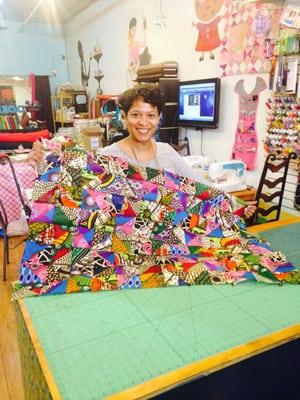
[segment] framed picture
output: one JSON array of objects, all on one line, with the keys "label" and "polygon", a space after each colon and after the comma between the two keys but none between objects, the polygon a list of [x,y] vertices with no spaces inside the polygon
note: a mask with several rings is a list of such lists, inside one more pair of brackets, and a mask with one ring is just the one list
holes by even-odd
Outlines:
[{"label": "framed picture", "polygon": [[0,88],[0,104],[3,105],[15,105],[16,103],[13,86],[7,85],[1,85]]}]

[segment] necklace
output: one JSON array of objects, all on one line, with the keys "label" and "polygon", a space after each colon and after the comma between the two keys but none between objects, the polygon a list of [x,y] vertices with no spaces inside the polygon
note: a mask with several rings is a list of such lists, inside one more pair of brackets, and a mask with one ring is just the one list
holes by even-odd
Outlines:
[{"label": "necklace", "polygon": [[[134,158],[139,166],[143,166],[144,163],[139,160],[137,156],[136,152],[134,148],[134,146],[132,146],[129,144],[130,149],[132,154],[133,154]],[[157,169],[160,169],[159,164],[157,158],[157,152],[154,146],[154,144],[151,140],[151,146],[153,153],[154,159],[156,166]]]}]

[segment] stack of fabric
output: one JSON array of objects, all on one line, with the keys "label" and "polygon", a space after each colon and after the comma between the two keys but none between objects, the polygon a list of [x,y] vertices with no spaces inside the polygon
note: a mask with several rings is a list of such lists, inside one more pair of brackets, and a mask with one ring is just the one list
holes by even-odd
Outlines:
[{"label": "stack of fabric", "polygon": [[29,226],[29,234],[20,268],[19,282],[16,286],[15,297],[19,296],[137,288],[144,288],[201,284],[213,284],[236,283],[249,280],[280,284],[284,282],[300,283],[300,270],[295,267],[279,252],[273,252],[265,241],[247,234],[243,220],[239,216],[243,211],[244,205],[239,203],[224,192],[166,171],[161,171],[150,168],[137,168],[116,157],[90,154],[79,148],[70,148],[65,150],[61,158],[50,157],[44,167],[44,171],[35,184],[32,197],[34,202]]},{"label": "stack of fabric", "polygon": [[19,120],[17,115],[0,115],[0,130],[12,130],[19,129],[20,127]]},{"label": "stack of fabric", "polygon": [[91,119],[99,118],[101,115],[101,102],[99,99],[95,98],[91,98],[89,101],[88,114],[88,118]]},{"label": "stack of fabric", "polygon": [[172,78],[176,79],[178,74],[178,63],[175,61],[168,61],[160,63],[139,66],[137,69],[137,73],[136,82],[155,82],[162,78]]}]

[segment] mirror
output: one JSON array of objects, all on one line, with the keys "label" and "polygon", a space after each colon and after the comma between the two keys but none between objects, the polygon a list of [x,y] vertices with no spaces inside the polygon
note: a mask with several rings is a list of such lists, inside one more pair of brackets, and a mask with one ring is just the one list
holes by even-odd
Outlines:
[{"label": "mirror", "polygon": [[32,93],[30,81],[28,76],[0,76],[0,129],[3,130],[18,129],[22,127],[20,126],[22,117],[24,114],[26,101],[31,103]]}]

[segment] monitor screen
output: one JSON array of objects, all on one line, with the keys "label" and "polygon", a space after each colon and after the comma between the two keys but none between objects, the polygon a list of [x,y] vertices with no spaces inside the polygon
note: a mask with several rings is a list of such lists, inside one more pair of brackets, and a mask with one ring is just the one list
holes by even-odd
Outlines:
[{"label": "monitor screen", "polygon": [[219,123],[219,111],[220,89],[220,78],[212,78],[208,79],[180,82],[179,85],[179,108],[178,106],[179,112],[178,119],[179,125],[202,128],[217,128]]}]

